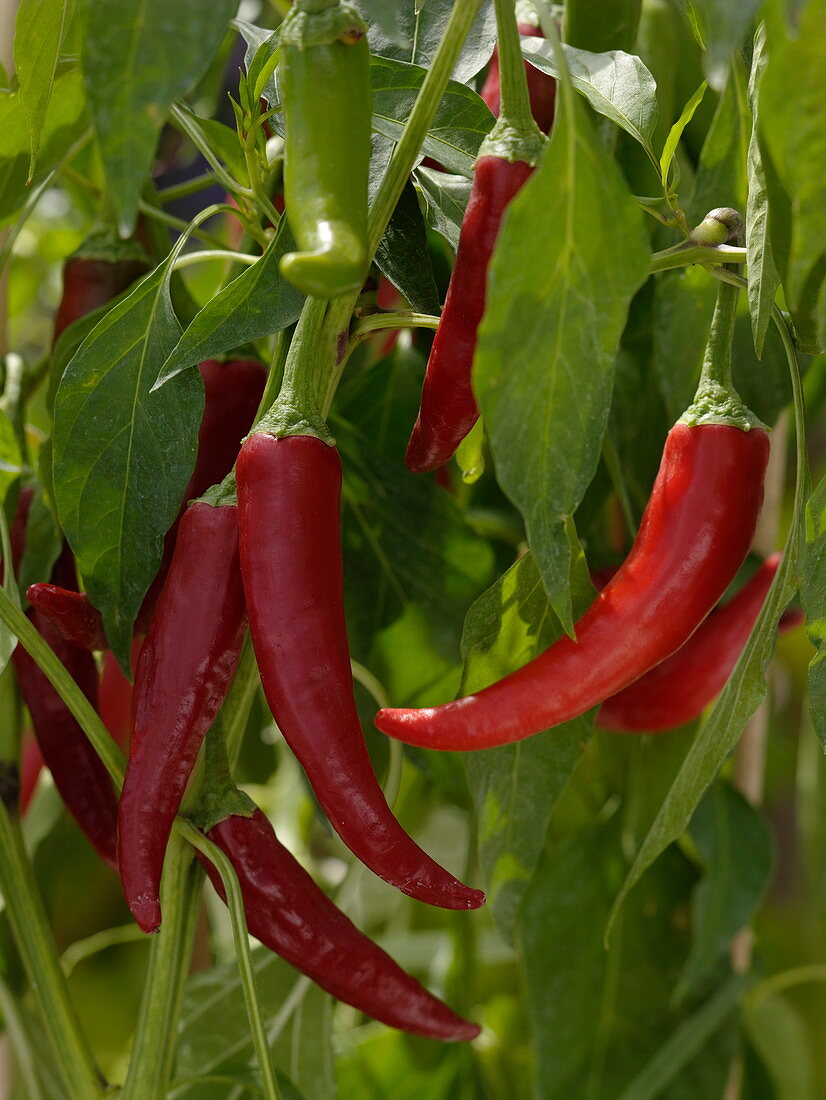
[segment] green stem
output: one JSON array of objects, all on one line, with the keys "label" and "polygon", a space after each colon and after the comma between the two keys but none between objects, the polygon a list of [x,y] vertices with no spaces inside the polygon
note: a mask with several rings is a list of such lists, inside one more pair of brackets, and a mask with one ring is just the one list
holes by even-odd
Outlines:
[{"label": "green stem", "polygon": [[91,1100],[103,1096],[104,1084],[70,998],[49,924],[37,886],[17,818],[11,816],[6,806],[0,800],[0,886],[14,937],[39,1011],[39,1016],[64,1076],[69,1095],[75,1100]]},{"label": "green stem", "polygon": [[0,1012],[2,1013],[4,1029],[14,1055],[15,1065],[25,1090],[25,1094],[28,1100],[45,1100],[37,1075],[34,1054],[18,1009],[18,1002],[4,981],[0,978]]},{"label": "green stem", "polygon": [[194,940],[201,893],[201,872],[190,847],[174,830],[170,840],[165,859],[161,889],[161,900],[164,919],[160,932],[153,938],[142,1001],[126,1079],[121,1094],[121,1100],[145,1100],[166,1095],[174,1060],[177,1035],[177,1021]]},{"label": "green stem", "polygon": [[219,183],[231,194],[235,194],[249,199],[253,198],[252,190],[241,185],[229,174],[213,152],[211,144],[203,131],[195,114],[176,102],[170,109],[170,120],[177,125],[199,150],[210,165]]},{"label": "green stem", "polygon": [[358,320],[351,330],[351,343],[352,347],[348,347],[348,357],[355,346],[366,338],[380,331],[419,327],[436,331],[440,318],[435,316],[408,311],[397,311],[372,314]]},{"label": "green stem", "polygon": [[721,263],[745,263],[747,258],[745,249],[726,245],[710,246],[695,245],[685,242],[659,252],[652,254],[649,270],[650,274],[695,264],[711,265]]},{"label": "green stem", "polygon": [[514,0],[493,0],[496,15],[501,92],[499,117],[489,135],[484,139],[478,156],[498,156],[513,162],[518,161],[536,164],[546,140],[533,117],[527,83],[525,64],[522,58]]},{"label": "green stem", "polygon": [[112,739],[95,710],[51,648],[20,609],[15,606],[4,591],[0,588],[0,618],[16,637],[24,648],[33,658],[62,699],[89,739],[117,786],[121,786],[124,766],[123,754]]},{"label": "green stem", "polygon": [[[153,220],[182,232],[188,228],[187,222],[142,199],[138,203],[139,211]],[[226,243],[218,237],[204,230],[193,234],[205,242],[223,250]],[[233,212],[238,214],[237,209],[233,208]]]},{"label": "green stem", "polygon": [[323,344],[323,323],[328,304],[327,299],[307,297],[284,362],[284,374],[279,395],[271,409],[256,426],[256,430],[269,432],[277,436],[300,435],[313,435],[331,444],[332,440],[320,408],[320,397],[328,388],[330,375],[334,372],[335,354],[333,348]]},{"label": "green stem", "polygon": [[178,184],[160,189],[156,192],[156,197],[164,204],[185,197],[212,186],[218,181],[216,175],[213,171],[209,171]]},{"label": "green stem", "polygon": [[201,250],[197,252],[187,253],[177,258],[173,266],[174,270],[179,270],[183,268],[196,265],[203,262],[217,260],[232,263],[239,263],[245,266],[251,266],[259,260],[260,256],[220,248],[212,250]]},{"label": "green stem", "polygon": [[826,964],[811,964],[790,969],[771,976],[758,984],[747,995],[746,1002],[749,1007],[754,1007],[763,1001],[798,985],[816,982],[826,982]]},{"label": "green stem", "polygon": [[253,424],[257,425],[266,414],[275,402],[283,381],[285,366],[291,342],[293,326],[278,333],[266,384]]},{"label": "green stem", "polygon": [[204,837],[192,824],[180,822],[179,833],[215,866],[221,878],[224,887],[231,923],[243,993],[255,1051],[262,1077],[265,1100],[280,1100],[280,1093],[272,1064],[269,1047],[260,1008],[253,964],[250,949],[243,899],[237,876],[230,860],[219,847]]}]

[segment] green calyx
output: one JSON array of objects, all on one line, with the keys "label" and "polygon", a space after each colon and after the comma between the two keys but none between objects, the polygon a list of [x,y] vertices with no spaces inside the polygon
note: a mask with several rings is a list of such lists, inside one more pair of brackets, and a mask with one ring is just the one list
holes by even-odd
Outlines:
[{"label": "green calyx", "polygon": [[115,227],[104,225],[94,229],[69,259],[98,260],[110,263],[131,262],[145,263],[149,267],[149,259],[143,247],[137,240],[120,238]]},{"label": "green calyx", "polygon": [[253,434],[268,434],[278,438],[285,438],[291,436],[314,436],[331,447],[335,447],[335,441],[326,422],[320,413],[308,408],[306,402],[297,403],[290,400],[289,396],[282,393],[269,412],[255,427]]},{"label": "green calyx", "polygon": [[317,46],[328,45],[337,42],[353,44],[359,41],[366,35],[367,27],[357,10],[345,4],[337,3],[324,6],[308,4],[295,5],[281,24],[279,38],[281,47],[293,47],[301,51]]},{"label": "green calyx", "polygon": [[500,117],[482,143],[477,157],[492,156],[512,162],[522,161],[533,167],[537,164],[547,140],[534,121],[526,127],[518,127],[508,121],[504,117]]},{"label": "green calyx", "polygon": [[680,418],[679,422],[692,426],[719,424],[737,427],[745,431],[755,428],[769,429],[740,399],[737,393],[733,388],[713,379],[701,380],[693,401]]},{"label": "green calyx", "polygon": [[211,486],[198,500],[189,502],[190,504],[201,503],[214,507],[237,506],[237,489],[234,468],[220,484]]},{"label": "green calyx", "polygon": [[743,404],[734,386],[731,374],[731,353],[739,292],[739,288],[722,281],[719,286],[699,383],[693,402],[678,421],[693,426],[713,424],[728,425],[747,431],[758,427],[767,429],[757,416]]},{"label": "green calyx", "polygon": [[237,788],[233,781],[225,747],[222,723],[218,718],[207,733],[205,745],[205,769],[203,785],[196,805],[191,814],[192,821],[205,833],[231,816],[252,817],[256,809],[255,803],[245,794]]}]

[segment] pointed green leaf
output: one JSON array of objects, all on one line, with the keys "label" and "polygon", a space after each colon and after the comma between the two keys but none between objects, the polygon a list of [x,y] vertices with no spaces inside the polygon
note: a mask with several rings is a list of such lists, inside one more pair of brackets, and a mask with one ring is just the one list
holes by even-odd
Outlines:
[{"label": "pointed green leaf", "polygon": [[131,293],[99,322],[68,365],[57,392],[54,415],[54,485],[59,516],[93,604],[101,610],[108,639],[120,660],[128,667],[133,622],[161,560],[164,535],[176,516],[195,460],[198,427],[203,407],[203,386],[198,372],[187,372],[156,393],[150,392],[158,371],[181,333],[168,295],[168,271],[165,265],[140,282]]},{"label": "pointed green leaf", "polygon": [[641,214],[631,198],[616,165],[598,141],[579,101],[572,95],[560,97],[557,119],[540,165],[507,210],[488,273],[488,305],[479,333],[473,381],[492,446],[499,483],[522,513],[552,607],[569,632],[572,626],[569,591],[570,554],[565,531],[565,519],[573,514],[597,468],[610,407],[614,360],[631,299],[648,274],[649,252]]},{"label": "pointed green leaf", "polygon": [[667,179],[671,162],[683,133],[703,99],[708,85],[703,81],[686,104],[678,120],[672,126],[664,145],[663,152],[660,158],[660,170],[663,187],[667,187]]},{"label": "pointed green leaf", "polygon": [[237,0],[213,0],[207,4],[191,0],[144,0],[137,19],[133,0],[85,0],[83,28],[83,70],[90,106],[110,193],[121,231],[126,235],[134,228],[139,196],[152,163],[161,126],[171,103],[197,81],[214,57],[237,8]]},{"label": "pointed green leaf", "polygon": [[21,0],[15,21],[14,58],[19,87],[20,100],[29,128],[31,155],[28,177],[33,176],[47,110],[53,87],[60,50],[75,9],[75,0]]}]

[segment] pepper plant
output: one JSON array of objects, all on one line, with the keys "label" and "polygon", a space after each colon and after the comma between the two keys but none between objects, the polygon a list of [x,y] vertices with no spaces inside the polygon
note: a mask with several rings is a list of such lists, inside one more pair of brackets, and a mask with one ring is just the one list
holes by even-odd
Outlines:
[{"label": "pepper plant", "polygon": [[813,1097],[826,1090],[826,942],[823,937],[826,555],[823,410],[826,403],[826,98],[826,0],[452,0],[217,0],[213,1],[21,0],[3,27],[0,199],[3,316],[0,412],[0,894],[0,1010],[7,1047],[1,1092],[15,1100],[423,1097],[433,1100]]}]

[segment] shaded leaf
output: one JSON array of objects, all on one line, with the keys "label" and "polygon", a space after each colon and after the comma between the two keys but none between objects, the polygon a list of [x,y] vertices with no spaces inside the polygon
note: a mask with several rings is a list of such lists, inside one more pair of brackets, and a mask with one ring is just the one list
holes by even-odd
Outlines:
[{"label": "shaded leaf", "polygon": [[123,235],[130,233],[135,223],[139,196],[152,162],[161,126],[172,102],[195,83],[213,59],[237,8],[237,0],[213,0],[209,5],[188,0],[145,0],[137,20],[133,0],[85,0],[83,28],[83,69],[91,110],[112,202]]},{"label": "shaded leaf", "polygon": [[747,1007],[744,1014],[743,1025],[750,1042],[760,1057],[776,1089],[775,1100],[816,1100],[818,1093],[816,1082],[815,1053],[812,1048],[806,1024],[799,1012],[785,997],[774,996]]},{"label": "shaded leaf", "polygon": [[806,548],[801,577],[801,599],[806,615],[806,627],[808,635],[816,651],[809,666],[809,684],[810,710],[815,732],[826,749],[826,477],[820,483],[808,502],[806,513]]},{"label": "shaded leaf", "polygon": [[733,54],[740,48],[748,32],[754,17],[761,4],[760,0],[693,0],[692,5],[699,24],[701,39],[707,49],[703,57],[703,66],[710,85],[717,91],[721,91],[726,83],[729,63]]},{"label": "shaded leaf", "polygon": [[[547,828],[553,809],[592,729],[592,717],[587,715],[515,744],[462,755],[477,813],[479,854],[493,917],[504,937],[511,943],[515,937],[519,905],[544,847]],[[534,557],[528,551],[472,605],[466,617],[462,640],[464,667],[460,694],[465,695],[480,690],[533,658],[562,634],[559,622],[549,606]],[[586,608],[595,594],[582,558],[575,601],[578,614]]]},{"label": "shaded leaf", "polygon": [[557,119],[540,165],[507,209],[488,275],[489,301],[479,334],[474,369],[474,385],[491,444],[499,483],[522,514],[552,607],[569,633],[572,625],[568,582],[571,562],[564,521],[575,511],[597,467],[610,408],[614,358],[632,297],[649,273],[647,239],[641,219],[616,166],[596,138],[580,103],[571,94],[559,97]]},{"label": "shaded leaf", "polygon": [[[652,136],[657,123],[658,111],[655,80],[638,56],[617,51],[594,53],[563,45],[564,54],[573,87],[585,97],[596,112],[610,119],[637,140],[649,153],[656,164],[657,159],[651,145]],[[524,37],[520,40],[524,58],[541,71],[558,78],[560,74],[554,56],[552,42],[536,37]]]},{"label": "shaded leaf", "polygon": [[471,188],[471,181],[465,176],[440,172],[420,166],[414,173],[414,178],[419,185],[425,200],[427,224],[444,237],[452,246],[455,251],[458,247],[459,235]]},{"label": "shaded leaf", "polygon": [[751,122],[738,89],[738,84],[744,81],[742,66],[738,64],[720,99],[702,148],[690,202],[686,203],[686,212],[691,224],[698,224],[710,209],[728,206],[742,212],[745,208],[747,192],[747,155]]},{"label": "shaded leaf", "polygon": [[440,303],[429,253],[425,223],[419,205],[417,194],[411,182],[408,180],[375,255],[375,262],[382,274],[388,278],[415,310],[423,313],[439,315]]},{"label": "shaded leaf", "polygon": [[75,0],[20,0],[15,21],[14,56],[21,105],[29,127],[31,155],[28,177],[33,175],[49,101],[52,93],[60,50],[75,9]]},{"label": "shaded leaf", "polygon": [[93,604],[101,610],[106,633],[119,659],[128,667],[133,621],[161,561],[164,535],[176,516],[195,459],[198,427],[203,407],[203,384],[198,372],[188,372],[157,392],[150,392],[159,368],[181,333],[168,294],[165,265],[140,282],[122,302],[103,317],[68,364],[57,392],[54,415],[54,482],[58,514]]},{"label": "shaded leaf", "polygon": [[692,949],[681,974],[676,995],[680,997],[703,990],[714,977],[734,935],[748,923],[769,885],[773,862],[772,839],[767,825],[761,814],[727,783],[719,782],[710,789],[700,803],[691,821],[689,833],[702,861],[704,874],[692,897]]}]

